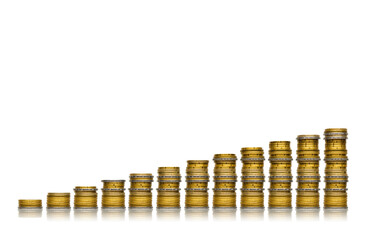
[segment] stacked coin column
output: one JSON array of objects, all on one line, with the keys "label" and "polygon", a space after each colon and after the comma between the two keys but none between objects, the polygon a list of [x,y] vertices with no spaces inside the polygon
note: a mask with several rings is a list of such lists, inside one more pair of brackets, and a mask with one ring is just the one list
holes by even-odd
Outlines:
[{"label": "stacked coin column", "polygon": [[213,208],[236,208],[236,183],[237,179],[236,170],[236,164],[237,158],[235,154],[215,154],[214,159],[215,164],[214,173],[214,183],[215,183],[213,199]]},{"label": "stacked coin column", "polygon": [[348,133],[346,128],[335,128],[333,129],[326,129],[324,133],[325,139],[325,161],[326,165],[325,172],[325,183],[324,208],[347,208],[347,184],[348,180],[347,169],[347,163],[348,159],[347,155],[346,142]]},{"label": "stacked coin column", "polygon": [[185,200],[185,208],[208,208],[208,185],[209,179],[208,168],[209,160],[187,160],[186,177],[186,181],[187,183],[185,191],[186,191]]},{"label": "stacked coin column", "polygon": [[263,185],[265,181],[265,177],[263,172],[264,160],[264,150],[260,147],[247,147],[241,149],[242,156],[241,160],[243,164],[242,171],[241,182],[242,180],[241,197],[241,208],[264,208],[264,190]]},{"label": "stacked coin column", "polygon": [[269,208],[292,208],[292,200],[291,185],[292,179],[291,166],[292,158],[290,145],[290,141],[272,141],[269,145],[270,149],[269,151],[270,159],[269,157],[270,165],[270,173],[269,180],[270,184],[269,193]]},{"label": "stacked coin column", "polygon": [[47,198],[47,208],[50,209],[70,209],[70,193],[48,193]]},{"label": "stacked coin column", "polygon": [[94,186],[76,186],[74,189],[75,193],[74,198],[74,208],[77,209],[96,209],[97,207],[97,193],[98,189]]},{"label": "stacked coin column", "polygon": [[297,146],[297,160],[298,164],[297,173],[297,180],[298,184],[296,202],[296,208],[319,208],[319,181],[320,183],[319,164],[320,160],[319,153],[319,143],[320,135],[299,135],[297,138],[298,143]]},{"label": "stacked coin column", "polygon": [[102,208],[125,208],[125,187],[124,189],[125,180],[102,180],[103,184],[102,193]]},{"label": "stacked coin column", "polygon": [[18,203],[19,203],[19,209],[42,209],[42,200],[38,199],[20,199]]},{"label": "stacked coin column", "polygon": [[158,180],[159,186],[157,190],[158,191],[157,200],[157,208],[180,208],[180,186],[181,178],[180,171],[179,167],[158,167]]},{"label": "stacked coin column", "polygon": [[130,190],[129,201],[129,207],[132,208],[152,208],[152,189],[153,175],[149,173],[145,174],[136,173],[134,174],[130,174],[130,185],[129,192]]}]

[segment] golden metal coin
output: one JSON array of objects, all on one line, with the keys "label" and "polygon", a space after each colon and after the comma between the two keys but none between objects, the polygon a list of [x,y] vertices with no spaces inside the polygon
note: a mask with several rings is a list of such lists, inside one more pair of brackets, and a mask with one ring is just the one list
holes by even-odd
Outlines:
[{"label": "golden metal coin", "polygon": [[17,202],[19,203],[19,208],[42,208],[42,200],[38,199],[21,199]]}]

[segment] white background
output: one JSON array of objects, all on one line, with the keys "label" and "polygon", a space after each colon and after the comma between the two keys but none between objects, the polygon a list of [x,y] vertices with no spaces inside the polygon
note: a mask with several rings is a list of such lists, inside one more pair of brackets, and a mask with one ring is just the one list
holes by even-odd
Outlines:
[{"label": "white background", "polygon": [[[2,0],[0,4],[0,91],[1,227],[0,235],[8,235],[7,239],[23,238],[56,239],[74,238],[93,239],[119,238],[162,239],[199,239],[248,238],[314,239],[318,238],[343,239],[357,233],[360,239],[365,234],[362,229],[366,224],[365,155],[366,123],[367,32],[367,1],[273,1],[206,1],[196,0],[174,1],[170,0],[100,1],[87,0],[39,1]],[[186,221],[183,209],[180,222],[156,222],[156,216],[150,221],[130,221],[128,210],[124,222],[104,222],[99,215],[97,221],[75,221],[72,211],[70,221],[62,222],[47,221],[45,209],[41,219],[18,218],[17,202],[18,198],[42,198],[45,206],[47,192],[71,191],[75,185],[94,185],[101,187],[101,179],[127,179],[131,172],[149,172],[156,175],[158,166],[180,166],[182,176],[188,159],[211,159],[215,153],[235,153],[240,156],[240,147],[262,146],[267,154],[270,140],[291,140],[295,158],[296,136],[300,134],[322,134],[324,129],[330,127],[347,127],[349,132],[349,210],[347,220],[342,222],[326,221],[321,210],[319,220],[307,222],[297,220],[294,210],[291,222],[270,221],[266,210],[264,220],[259,222],[243,222],[238,209],[236,221],[215,221],[209,213],[209,220],[201,222]],[[324,150],[324,141],[320,140],[320,151]],[[294,162],[292,175],[296,175],[296,162]],[[210,161],[210,174],[214,164]],[[321,161],[320,173],[325,165]],[[266,162],[265,173],[270,165]],[[237,170],[240,176],[240,161]]]}]

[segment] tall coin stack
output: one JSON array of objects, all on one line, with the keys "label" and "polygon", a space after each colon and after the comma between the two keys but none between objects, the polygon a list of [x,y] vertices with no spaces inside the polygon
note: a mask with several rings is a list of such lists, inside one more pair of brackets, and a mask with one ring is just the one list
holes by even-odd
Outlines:
[{"label": "tall coin stack", "polygon": [[185,200],[185,208],[208,208],[208,185],[209,179],[208,168],[209,160],[187,160],[186,177],[186,181],[187,183],[185,191],[186,191]]},{"label": "tall coin stack", "polygon": [[215,183],[213,199],[213,208],[236,208],[236,184],[237,180],[236,169],[236,164],[237,158],[235,154],[215,154],[214,159],[215,164],[214,173],[214,183]]},{"label": "tall coin stack", "polygon": [[74,189],[75,193],[74,198],[74,208],[77,209],[96,209],[97,207],[97,193],[98,189],[94,186],[76,186]]},{"label": "tall coin stack", "polygon": [[179,167],[158,167],[158,180],[159,186],[157,190],[158,191],[157,200],[157,208],[180,208],[180,186],[181,178],[180,171]]},{"label": "tall coin stack", "polygon": [[324,134],[325,138],[325,160],[326,165],[325,172],[325,182],[326,186],[324,190],[325,191],[324,200],[324,208],[347,208],[347,184],[348,180],[347,169],[347,163],[348,159],[347,155],[346,142],[348,133],[346,128],[331,128],[325,130]]},{"label": "tall coin stack", "polygon": [[142,173],[137,173],[133,174],[130,174],[130,185],[129,192],[130,190],[129,201],[129,207],[132,208],[152,208],[152,189],[153,175],[149,173],[146,174]]},{"label": "tall coin stack", "polygon": [[48,193],[47,198],[47,208],[50,209],[70,209],[70,193]]},{"label": "tall coin stack", "polygon": [[263,185],[265,181],[265,177],[263,172],[264,160],[264,150],[260,147],[247,147],[241,149],[242,156],[241,160],[243,164],[242,170],[242,174],[241,178],[242,184],[241,193],[242,191],[241,200],[241,208],[264,208],[264,191]]},{"label": "tall coin stack", "polygon": [[297,160],[298,164],[297,173],[297,180],[298,184],[296,202],[296,208],[319,208],[319,181],[320,183],[319,164],[320,160],[319,153],[319,143],[320,135],[299,135],[297,138],[298,143],[297,146]]},{"label": "tall coin stack", "polygon": [[289,141],[272,141],[269,145],[270,149],[269,151],[270,159],[269,157],[270,165],[270,173],[269,180],[270,184],[269,193],[269,208],[292,208],[292,195],[291,190],[292,175],[291,171],[292,153]]},{"label": "tall coin stack", "polygon": [[125,180],[102,180],[103,184],[102,193],[102,208],[125,208],[125,187],[124,189]]}]

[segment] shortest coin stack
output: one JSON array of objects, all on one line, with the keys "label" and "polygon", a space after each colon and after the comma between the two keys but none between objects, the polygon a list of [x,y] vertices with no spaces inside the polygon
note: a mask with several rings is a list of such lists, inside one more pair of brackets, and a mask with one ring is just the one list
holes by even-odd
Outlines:
[{"label": "shortest coin stack", "polygon": [[47,208],[50,209],[69,209],[70,207],[70,193],[48,193],[47,198]]},{"label": "shortest coin stack", "polygon": [[213,208],[236,208],[236,184],[237,180],[236,169],[236,164],[237,158],[235,154],[215,154],[213,159],[215,163],[214,174],[214,183],[215,183],[213,199]]},{"label": "shortest coin stack", "polygon": [[125,208],[125,187],[124,189],[125,180],[102,180],[103,184],[102,193],[102,208]]},{"label": "shortest coin stack", "polygon": [[152,208],[152,189],[153,175],[149,173],[132,173],[134,174],[130,174],[130,185],[129,192],[130,190],[129,201],[129,207],[132,208]]},{"label": "shortest coin stack", "polygon": [[96,209],[97,207],[97,193],[98,189],[94,186],[76,186],[74,189],[75,193],[74,198],[74,208],[77,209]]},{"label": "shortest coin stack", "polygon": [[248,147],[240,149],[242,156],[241,160],[243,164],[242,171],[242,185],[241,192],[242,192],[241,199],[241,208],[264,208],[264,190],[263,185],[265,181],[265,177],[263,172],[264,160],[264,150],[260,147]]},{"label": "shortest coin stack", "polygon": [[325,191],[324,198],[324,208],[347,208],[347,184],[348,180],[347,169],[347,161],[348,161],[346,144],[347,136],[348,136],[347,129],[343,128],[331,128],[325,130],[324,134],[325,138],[325,161],[326,165],[325,172],[325,182],[326,186],[324,190]]},{"label": "shortest coin stack", "polygon": [[157,208],[180,208],[180,186],[181,178],[180,171],[179,167],[158,167],[158,180],[159,186],[157,189],[158,193],[157,198]]},{"label": "shortest coin stack", "polygon": [[185,208],[208,208],[208,185],[209,179],[208,168],[209,160],[187,160],[186,176],[186,180],[187,186],[185,190],[186,191],[185,200]]},{"label": "shortest coin stack", "polygon": [[42,200],[38,199],[20,199],[19,202],[19,209],[42,209]]}]

